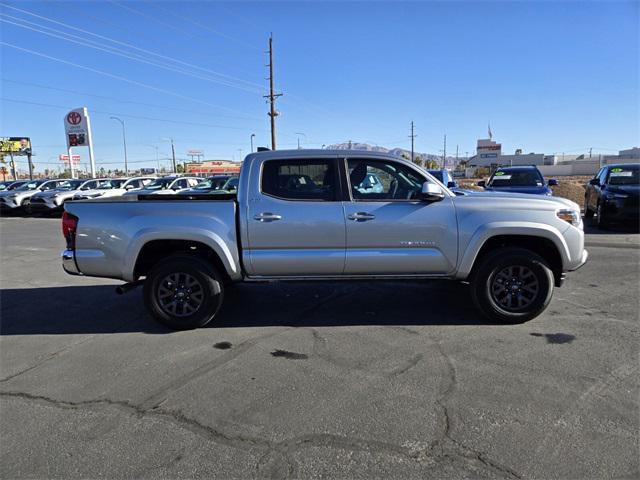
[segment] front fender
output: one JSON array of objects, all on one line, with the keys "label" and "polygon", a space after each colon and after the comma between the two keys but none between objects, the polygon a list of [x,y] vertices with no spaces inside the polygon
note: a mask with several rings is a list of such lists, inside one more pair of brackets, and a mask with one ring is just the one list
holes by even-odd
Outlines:
[{"label": "front fender", "polygon": [[463,252],[460,252],[459,258],[461,259],[456,276],[457,279],[466,279],[470,273],[479,252],[486,241],[493,237],[505,235],[516,235],[538,237],[547,239],[553,242],[557,249],[562,260],[563,268],[569,264],[571,260],[569,248],[565,239],[561,232],[556,228],[547,224],[535,223],[509,222],[492,222],[479,226],[472,236]]},{"label": "front fender", "polygon": [[163,240],[174,240],[199,242],[208,246],[217,254],[225,268],[230,278],[233,280],[241,278],[241,270],[237,256],[229,247],[223,238],[214,232],[206,229],[189,227],[182,227],[172,226],[170,231],[159,228],[150,228],[142,229],[133,236],[127,247],[126,254],[123,259],[122,272],[122,278],[128,281],[134,281],[134,271],[137,259],[143,247],[150,241]]}]

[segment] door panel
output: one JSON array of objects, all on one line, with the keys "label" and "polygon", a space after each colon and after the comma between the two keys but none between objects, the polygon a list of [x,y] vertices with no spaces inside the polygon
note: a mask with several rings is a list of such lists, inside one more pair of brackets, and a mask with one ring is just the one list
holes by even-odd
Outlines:
[{"label": "door panel", "polygon": [[247,266],[251,276],[335,276],[343,273],[345,257],[345,221],[342,203],[337,200],[337,179],[335,159],[313,160],[292,160],[268,160],[264,162],[262,174],[268,179],[262,188],[270,193],[256,192],[248,203],[247,225],[249,248],[243,253],[249,261]]},{"label": "door panel", "polygon": [[[412,274],[445,274],[454,270],[457,260],[457,223],[453,201],[447,196],[439,202],[425,202],[417,198],[424,182],[428,179],[423,173],[403,163],[390,160],[380,160],[351,158],[347,163],[347,177],[352,201],[344,203],[347,236],[345,274],[393,275]],[[363,184],[363,179],[373,175],[381,185],[376,190]]]},{"label": "door panel", "polygon": [[[441,201],[433,203],[419,202],[357,202],[345,203],[347,239],[347,248],[345,274],[441,274],[453,271],[457,260],[457,224],[451,198],[446,198]],[[353,220],[348,218],[358,212],[372,215],[376,218],[368,220]]]}]

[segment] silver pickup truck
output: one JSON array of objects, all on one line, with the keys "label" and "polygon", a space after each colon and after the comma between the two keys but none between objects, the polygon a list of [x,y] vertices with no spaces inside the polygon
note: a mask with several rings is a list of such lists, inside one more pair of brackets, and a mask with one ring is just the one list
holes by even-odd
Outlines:
[{"label": "silver pickup truck", "polygon": [[[564,199],[524,194],[472,193],[457,196],[418,166],[393,156],[359,151],[296,150],[259,152],[245,157],[236,193],[192,196],[132,196],[66,203],[62,228],[68,246],[62,255],[63,269],[70,274],[112,278],[129,282],[117,288],[121,293],[143,283],[145,304],[157,320],[175,329],[199,328],[214,319],[223,301],[225,287],[234,282],[286,280],[406,279],[435,278],[469,282],[471,297],[480,311],[493,321],[512,323],[527,321],[543,312],[550,302],[554,286],[561,286],[567,272],[577,269],[587,261],[580,210],[577,204]],[[371,175],[383,188],[367,188]]]}]

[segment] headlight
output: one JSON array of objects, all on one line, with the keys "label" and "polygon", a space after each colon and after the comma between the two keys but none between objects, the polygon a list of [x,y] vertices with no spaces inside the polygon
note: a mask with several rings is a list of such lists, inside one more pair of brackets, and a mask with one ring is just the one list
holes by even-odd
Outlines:
[{"label": "headlight", "polygon": [[605,197],[607,200],[616,199],[623,199],[628,198],[628,195],[627,194],[615,193],[606,193]]},{"label": "headlight", "polygon": [[561,209],[556,212],[558,218],[562,219],[575,226],[579,225],[581,220],[580,213],[576,211],[568,209]]}]

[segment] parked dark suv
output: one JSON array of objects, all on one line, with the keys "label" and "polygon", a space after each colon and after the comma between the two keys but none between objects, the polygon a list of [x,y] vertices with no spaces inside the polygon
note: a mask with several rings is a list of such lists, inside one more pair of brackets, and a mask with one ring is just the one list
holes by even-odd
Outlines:
[{"label": "parked dark suv", "polygon": [[640,216],[639,200],[640,180],[640,163],[627,164],[607,165],[601,168],[594,178],[587,183],[585,195],[585,218],[592,218],[595,214],[598,227],[605,227],[612,222],[633,222],[637,224]]},{"label": "parked dark suv", "polygon": [[558,184],[557,180],[551,179],[546,183],[541,173],[536,166],[529,166],[499,167],[490,178],[488,182],[478,182],[478,186],[482,187],[487,191],[491,191],[513,193],[519,193],[543,195],[552,195],[553,193],[550,187]]}]

